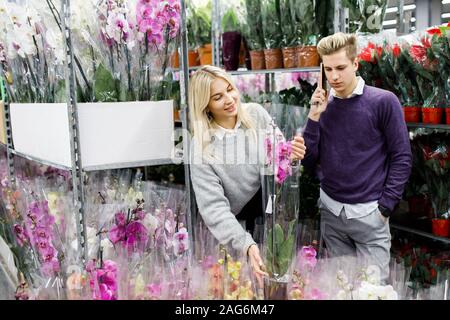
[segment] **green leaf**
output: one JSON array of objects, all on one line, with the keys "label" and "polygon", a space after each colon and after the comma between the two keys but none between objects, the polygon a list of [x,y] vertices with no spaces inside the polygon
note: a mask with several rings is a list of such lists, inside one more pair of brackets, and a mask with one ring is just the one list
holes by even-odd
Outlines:
[{"label": "green leaf", "polygon": [[222,32],[227,32],[238,31],[240,27],[238,18],[233,8],[234,7],[230,7],[225,14],[222,19]]},{"label": "green leaf", "polygon": [[264,48],[264,38],[261,9],[261,0],[245,0],[245,4],[246,14],[241,29],[242,33],[243,33],[250,50],[260,50]]},{"label": "green leaf", "polygon": [[66,102],[66,93],[65,80],[59,80],[56,87],[55,96],[55,103],[59,103]]},{"label": "green leaf", "polygon": [[[278,253],[280,247],[282,244],[284,240],[284,232],[280,224],[276,224],[275,227],[275,247]],[[277,255],[277,253],[274,254]]]},{"label": "green leaf", "polygon": [[118,80],[113,77],[110,71],[105,68],[103,64],[100,64],[96,70],[94,77],[94,95],[95,101],[102,102],[116,102],[119,100],[119,96],[117,88]]}]

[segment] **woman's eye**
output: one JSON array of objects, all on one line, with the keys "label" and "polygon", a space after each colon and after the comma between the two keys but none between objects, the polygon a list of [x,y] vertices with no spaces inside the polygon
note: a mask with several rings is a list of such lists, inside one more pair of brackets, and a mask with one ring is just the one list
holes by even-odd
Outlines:
[{"label": "woman's eye", "polygon": [[217,96],[219,97],[215,97],[214,100],[215,101],[219,101],[221,98],[221,96]]}]

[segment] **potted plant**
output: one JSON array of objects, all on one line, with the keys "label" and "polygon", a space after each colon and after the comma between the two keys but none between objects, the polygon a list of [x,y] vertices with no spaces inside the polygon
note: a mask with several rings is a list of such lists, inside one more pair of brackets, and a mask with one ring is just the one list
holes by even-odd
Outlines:
[{"label": "potted plant", "polygon": [[290,268],[296,247],[299,204],[299,196],[298,192],[299,180],[297,168],[293,167],[290,162],[291,149],[290,145],[277,130],[274,121],[265,141],[266,151],[266,161],[264,169],[263,184],[263,193],[264,209],[266,207],[263,248],[263,254],[265,258],[265,263],[269,276],[264,279],[264,291],[265,299],[278,300],[283,300],[287,299],[287,287],[290,277]]},{"label": "potted plant", "polygon": [[282,48],[283,62],[284,68],[295,68],[297,65],[297,59],[295,46],[296,46],[295,20],[295,13],[292,8],[290,0],[280,0],[281,23],[281,27],[283,34],[282,44]]},{"label": "potted plant", "polygon": [[420,145],[425,163],[425,167],[424,165],[426,183],[431,197],[434,214],[434,218],[432,220],[432,230],[433,234],[444,237],[448,237],[450,229],[450,173],[450,146],[446,140],[448,136],[443,138],[439,137],[432,144]]},{"label": "potted plant", "polygon": [[188,63],[190,67],[198,66],[200,62],[198,53],[196,48],[198,44],[197,42],[196,33],[197,26],[196,21],[197,19],[195,10],[192,6],[188,6],[186,14],[187,18],[187,26],[188,48]]},{"label": "potted plant", "polygon": [[449,73],[450,65],[450,23],[446,26],[442,26],[431,28],[427,31],[431,36],[432,34],[431,45],[432,52],[438,61],[439,67],[438,66],[439,72],[441,85],[445,94],[445,104],[444,104],[446,116],[446,123],[450,125],[450,71]]},{"label": "potted plant", "polygon": [[262,3],[263,31],[264,35],[265,47],[264,51],[266,66],[267,69],[276,69],[283,68],[283,61],[281,48],[282,40],[281,17],[280,0],[263,0]]},{"label": "potted plant", "polygon": [[224,66],[227,71],[237,70],[239,66],[239,57],[242,37],[241,36],[239,23],[238,18],[233,7],[230,7],[223,16],[222,21],[222,32],[223,30],[222,39],[223,46],[222,49],[222,54],[223,62]]},{"label": "potted plant", "polygon": [[248,46],[250,56],[251,64],[251,69],[256,70],[265,69],[264,48],[264,39],[262,23],[261,6],[261,0],[245,0],[245,12],[246,10],[245,18],[241,26],[241,31],[244,36],[246,45]]},{"label": "potted plant", "polygon": [[195,27],[196,32],[195,35],[197,44],[199,45],[198,50],[201,65],[208,65],[212,64],[212,47],[211,42],[212,36],[211,23],[211,19],[212,5],[210,1],[206,6],[201,7],[197,9],[195,14],[196,22],[195,20],[196,28]]},{"label": "potted plant", "polygon": [[424,158],[422,154],[422,151],[416,140],[411,141],[411,146],[413,158],[413,164],[411,173],[407,184],[405,188],[405,197],[408,202],[408,213],[412,215],[417,217],[426,216],[429,210],[429,199],[427,195],[428,190],[426,185],[424,168],[425,166]]},{"label": "potted plant", "polygon": [[431,39],[427,36],[421,38],[419,42],[410,46],[408,60],[416,73],[416,80],[423,103],[422,114],[423,123],[439,124],[441,121],[443,113],[443,82],[441,79],[439,71],[439,61],[433,51]]},{"label": "potted plant", "polygon": [[292,4],[292,8],[294,15],[295,28],[297,40],[297,47],[296,51],[297,55],[297,67],[305,67],[318,66],[320,58],[319,57],[316,46],[318,30],[315,21],[315,0],[307,0],[298,2]]}]

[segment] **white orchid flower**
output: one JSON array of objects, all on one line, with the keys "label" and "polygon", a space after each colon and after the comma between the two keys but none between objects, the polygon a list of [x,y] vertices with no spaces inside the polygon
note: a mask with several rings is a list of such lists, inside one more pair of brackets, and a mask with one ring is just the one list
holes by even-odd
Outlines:
[{"label": "white orchid flower", "polygon": [[21,26],[27,24],[27,15],[25,7],[18,5],[15,3],[7,3],[6,8],[6,12],[9,18],[10,22],[17,26]]},{"label": "white orchid flower", "polygon": [[132,28],[128,21],[123,13],[113,13],[108,16],[107,23],[105,29],[105,33],[110,39],[114,39],[115,43],[121,44],[126,43],[131,49],[134,44],[134,37]]},{"label": "white orchid flower", "polygon": [[143,221],[142,222],[149,232],[149,235],[153,235],[158,227],[159,223],[158,219],[156,217],[149,213],[147,213]]},{"label": "white orchid flower", "polygon": [[65,60],[65,58],[63,46],[63,38],[61,33],[57,31],[57,33],[50,29],[46,31],[45,39],[47,44],[51,50],[55,57],[55,63],[58,65],[62,65]]},{"label": "white orchid flower", "polygon": [[27,55],[32,55],[36,54],[36,48],[33,41],[32,37],[33,33],[30,27],[26,25],[22,25],[19,27],[15,26],[12,30],[8,38],[8,57],[13,60],[18,55],[24,59]]},{"label": "white orchid flower", "polygon": [[71,4],[71,28],[74,30],[86,30],[88,26],[93,26],[98,20],[96,14],[95,5],[92,0],[85,0],[81,1],[73,1]]},{"label": "white orchid flower", "polygon": [[105,239],[102,239],[100,244],[103,250],[103,259],[110,259],[114,258],[115,254],[115,251],[114,246],[111,241],[107,238],[103,238]]},{"label": "white orchid flower", "polygon": [[398,295],[390,285],[386,286],[375,285],[370,283],[366,281],[362,281],[359,289],[355,293],[355,299],[362,300],[398,300]]},{"label": "white orchid flower", "polygon": [[370,283],[375,285],[379,285],[381,282],[381,272],[379,267],[375,265],[372,265],[368,266],[365,273],[367,278],[366,280]]}]

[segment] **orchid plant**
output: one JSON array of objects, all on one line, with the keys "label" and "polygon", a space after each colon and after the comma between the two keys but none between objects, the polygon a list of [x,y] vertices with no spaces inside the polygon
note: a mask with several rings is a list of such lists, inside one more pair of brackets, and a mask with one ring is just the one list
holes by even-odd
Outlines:
[{"label": "orchid plant", "polygon": [[[294,254],[296,242],[298,211],[298,189],[293,188],[296,184],[298,188],[298,177],[292,173],[296,170],[291,162],[291,156],[292,150],[290,142],[285,141],[283,134],[277,128],[274,122],[273,122],[269,133],[265,140],[266,161],[265,164],[266,174],[263,180],[264,199],[268,200],[266,211],[265,224],[265,243],[263,252],[266,260],[266,266],[269,274],[272,279],[285,283],[289,277],[288,271]],[[279,289],[274,289],[275,293]]]},{"label": "orchid plant", "polygon": [[[71,1],[71,25],[76,76],[76,88],[78,102],[102,102],[159,100],[172,98],[172,82],[166,73],[170,51],[177,40],[180,26],[180,14],[181,6],[179,0],[104,0],[98,1]],[[60,0],[48,0],[44,1],[30,0],[23,6],[1,0],[0,5],[0,62],[12,101],[17,102],[63,102],[65,98],[65,71]]]},{"label": "orchid plant", "polygon": [[0,28],[2,35],[0,39],[0,60],[2,68],[2,73],[8,84],[8,93],[12,102],[62,102],[65,96],[64,77],[64,54],[61,30],[55,27],[50,11],[40,1],[29,1],[26,6],[21,6],[15,3],[0,1]]}]

